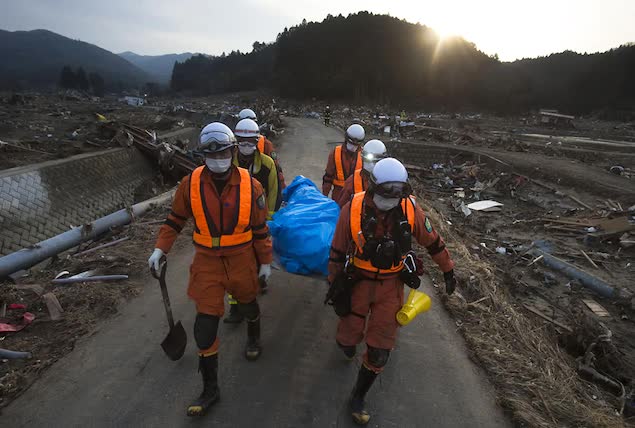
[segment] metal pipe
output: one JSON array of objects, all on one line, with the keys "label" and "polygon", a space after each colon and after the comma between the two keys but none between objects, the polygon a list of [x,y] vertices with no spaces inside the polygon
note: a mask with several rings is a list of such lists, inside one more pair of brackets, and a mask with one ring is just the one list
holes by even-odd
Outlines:
[{"label": "metal pipe", "polygon": [[4,278],[17,271],[29,268],[44,260],[78,245],[86,240],[93,239],[106,232],[111,228],[120,226],[130,223],[134,218],[143,214],[155,204],[159,204],[172,199],[175,189],[134,205],[129,209],[122,209],[92,222],[70,230],[29,247],[7,255],[0,258],[0,278]]},{"label": "metal pipe", "polygon": [[99,275],[95,276],[85,276],[87,277],[79,276],[71,277],[67,278],[63,278],[53,279],[51,282],[55,284],[69,284],[83,282],[113,281],[122,280],[128,279],[128,275]]},{"label": "metal pipe", "polygon": [[0,358],[5,359],[28,359],[32,358],[32,356],[30,352],[11,351],[11,350],[0,348]]},{"label": "metal pipe", "polygon": [[531,252],[536,256],[543,256],[542,261],[547,265],[563,273],[569,277],[578,280],[587,288],[588,288],[604,297],[610,298],[615,296],[615,290],[612,286],[600,279],[583,271],[576,267],[556,257],[551,255],[544,251],[534,247]]}]

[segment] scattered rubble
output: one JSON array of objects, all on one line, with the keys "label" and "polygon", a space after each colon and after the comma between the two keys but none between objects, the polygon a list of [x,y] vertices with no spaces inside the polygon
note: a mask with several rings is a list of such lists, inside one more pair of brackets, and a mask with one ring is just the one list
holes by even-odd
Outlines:
[{"label": "scattered rubble", "polygon": [[279,110],[271,97],[259,94],[246,94],[182,100],[178,103],[168,98],[146,98],[130,96],[120,99],[114,96],[100,98],[90,97],[78,91],[68,91],[57,94],[0,94],[0,170],[115,147],[130,145],[130,136],[120,129],[122,124],[132,124],[136,127],[158,133],[188,128],[200,129],[209,122],[219,120],[233,127],[237,121],[236,114],[247,105],[258,113],[261,130],[270,139],[284,131]]},{"label": "scattered rubble", "polygon": [[[146,282],[147,252],[169,210],[169,201],[141,215],[133,216],[133,222],[124,226],[109,227],[99,235],[49,259],[45,266],[15,273],[7,281],[1,282],[0,313],[0,343],[7,348],[25,350],[25,354],[0,348],[0,408],[5,406],[31,384],[43,370],[72,350],[76,340],[92,331],[97,322],[116,313],[118,303],[140,293]],[[156,161],[164,176],[144,194],[135,195],[136,200],[144,200],[173,184],[202,162],[190,152],[197,141],[182,141],[181,136],[193,133],[197,138],[200,127],[213,120],[221,120],[233,127],[237,121],[236,114],[247,105],[258,113],[262,132],[272,138],[284,132],[283,122],[274,101],[266,97],[243,95],[211,99],[182,100],[177,105],[171,100],[151,100],[143,105],[131,107],[114,99],[92,100],[79,93],[67,92],[60,96],[24,95],[0,104],[0,150],[12,154],[1,158],[0,168],[26,165],[78,153],[119,146],[136,147]],[[84,239],[91,235],[91,224],[80,227]],[[51,135],[44,140],[31,134],[43,130]],[[5,108],[9,101],[19,103],[22,110]],[[167,136],[164,141],[156,131],[167,130]],[[187,245],[187,241],[177,241],[176,246]],[[192,233],[189,226],[183,233]]]},{"label": "scattered rubble", "polygon": [[[54,258],[39,270],[32,270],[30,274],[18,277],[15,281],[0,283],[1,293],[0,303],[19,303],[23,309],[7,310],[12,323],[19,321],[28,313],[32,321],[18,332],[0,331],[0,342],[4,348],[23,350],[29,354],[29,359],[11,360],[0,351],[0,408],[6,405],[29,386],[41,372],[73,349],[76,340],[92,331],[97,322],[116,313],[118,305],[121,301],[138,295],[146,284],[147,249],[151,247],[159,227],[169,210],[169,202],[155,208],[129,225],[116,228],[94,240],[86,242],[75,248]],[[129,279],[108,283],[103,279],[113,275],[125,276]],[[77,278],[82,272],[102,275],[99,281],[95,282],[96,276]],[[79,281],[72,284],[60,283],[63,277],[74,278]],[[176,246],[187,245],[187,241],[177,241]]]},{"label": "scattered rubble", "polygon": [[[343,130],[354,121],[366,126],[367,138],[381,138],[397,156],[408,152],[407,167],[423,207],[446,239],[456,262],[463,287],[446,301],[476,358],[488,371],[499,389],[501,402],[522,426],[617,426],[633,415],[635,391],[634,278],[635,218],[635,193],[630,182],[635,162],[635,129],[589,118],[564,118],[573,126],[566,128],[543,126],[539,117],[515,119],[489,117],[485,115],[455,115],[407,112],[405,121],[388,109],[331,105],[331,124]],[[494,213],[474,210],[486,201],[500,202]],[[323,111],[319,106],[304,106],[310,111]],[[541,241],[552,243],[548,249],[539,247]],[[575,170],[566,163],[586,165]],[[543,158],[556,160],[547,167]],[[561,164],[566,171],[549,169]],[[417,144],[426,145],[419,154]]]},{"label": "scattered rubble", "polygon": [[[604,198],[594,203],[585,203],[601,195],[580,194],[580,198],[571,198],[569,190],[557,185],[547,186],[529,177],[479,164],[468,155],[454,155],[450,162],[443,156],[430,153],[428,160],[410,171],[415,178],[414,185],[424,206],[434,214],[434,220],[448,241],[455,243],[451,250],[458,258],[457,268],[465,282],[458,298],[451,297],[448,302],[476,356],[493,374],[504,396],[503,403],[511,409],[519,420],[533,426],[554,425],[547,420],[525,407],[520,396],[533,397],[541,402],[540,393],[544,396],[557,425],[612,426],[598,414],[623,413],[626,395],[635,389],[635,337],[632,333],[635,314],[633,303],[635,288],[632,282],[635,253],[625,251],[621,242],[627,242],[635,228],[635,213],[621,209],[632,199],[617,200]],[[542,352],[539,360],[529,354],[521,357],[548,370],[533,374],[532,389],[528,389],[509,371],[521,368],[488,353],[525,340],[541,341],[513,351],[518,354]],[[595,412],[596,424],[576,420],[581,409],[570,403],[556,410],[550,406],[563,394],[581,394],[584,402],[591,394],[606,400],[584,412]],[[550,370],[552,379],[576,372],[594,385],[593,391],[569,380],[559,387],[545,377]],[[611,338],[597,343],[598,330],[611,331]],[[477,211],[482,206],[495,206],[496,212]],[[535,330],[540,321],[552,326],[545,330]],[[501,320],[502,313],[511,318]]]}]

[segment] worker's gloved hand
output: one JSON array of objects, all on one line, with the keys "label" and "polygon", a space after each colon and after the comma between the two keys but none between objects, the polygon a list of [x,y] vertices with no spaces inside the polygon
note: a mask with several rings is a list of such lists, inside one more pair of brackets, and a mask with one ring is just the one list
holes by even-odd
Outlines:
[{"label": "worker's gloved hand", "polygon": [[264,264],[260,266],[260,267],[258,276],[265,281],[267,281],[271,275],[271,265],[269,264]]},{"label": "worker's gloved hand", "polygon": [[453,294],[455,290],[457,281],[455,279],[453,270],[450,271],[445,273],[444,272],[444,277],[446,288],[446,293],[449,295]]},{"label": "worker's gloved hand", "polygon": [[151,271],[158,272],[160,264],[161,258],[165,256],[165,254],[161,249],[155,248],[152,254],[148,260],[149,267]]}]

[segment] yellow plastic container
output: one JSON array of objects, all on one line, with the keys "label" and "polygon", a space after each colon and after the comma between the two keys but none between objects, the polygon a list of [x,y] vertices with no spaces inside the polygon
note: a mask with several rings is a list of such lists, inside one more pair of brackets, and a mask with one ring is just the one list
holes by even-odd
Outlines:
[{"label": "yellow plastic container", "polygon": [[404,326],[410,323],[417,315],[430,309],[432,303],[430,297],[425,293],[412,289],[409,294],[405,304],[401,308],[396,315],[397,322],[401,325]]}]

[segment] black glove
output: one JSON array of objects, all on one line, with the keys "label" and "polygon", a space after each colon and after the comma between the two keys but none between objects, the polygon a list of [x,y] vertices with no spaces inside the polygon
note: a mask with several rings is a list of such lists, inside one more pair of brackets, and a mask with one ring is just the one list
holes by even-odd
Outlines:
[{"label": "black glove", "polygon": [[401,271],[399,275],[400,279],[404,282],[404,284],[413,289],[417,289],[420,287],[421,281],[418,275],[415,273],[407,272],[405,269]]},{"label": "black glove", "polygon": [[449,295],[453,294],[455,290],[457,281],[455,279],[453,270],[444,273],[444,279],[446,287],[446,293]]}]

